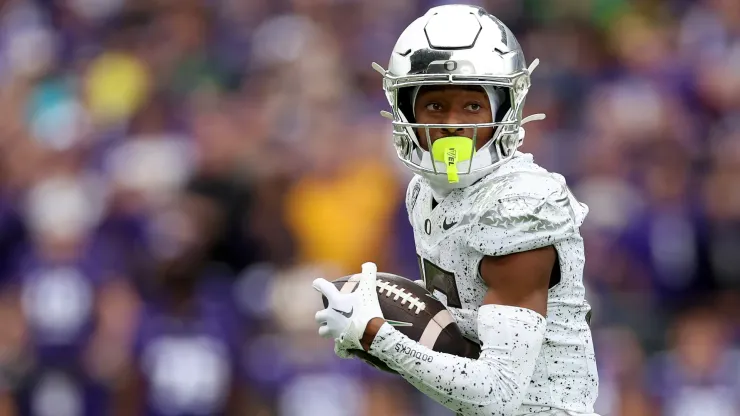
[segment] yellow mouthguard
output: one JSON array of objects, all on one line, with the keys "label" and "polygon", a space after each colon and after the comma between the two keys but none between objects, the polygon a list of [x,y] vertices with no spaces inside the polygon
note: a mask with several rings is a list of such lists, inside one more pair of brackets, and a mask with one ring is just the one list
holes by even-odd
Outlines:
[{"label": "yellow mouthguard", "polygon": [[438,139],[432,144],[432,154],[434,161],[445,163],[449,183],[456,183],[459,181],[457,165],[460,162],[469,161],[474,153],[473,148],[473,142],[470,138],[457,136]]}]

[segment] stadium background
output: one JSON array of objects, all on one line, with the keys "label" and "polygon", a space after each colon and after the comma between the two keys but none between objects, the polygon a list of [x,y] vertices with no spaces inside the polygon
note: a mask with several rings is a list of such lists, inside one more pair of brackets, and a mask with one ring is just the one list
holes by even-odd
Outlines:
[{"label": "stadium background", "polygon": [[[418,279],[413,243],[401,198],[409,175],[394,158],[387,122],[377,114],[387,107],[371,60],[386,65],[393,44],[405,25],[436,2],[425,0],[0,0],[0,415],[133,415],[136,398],[146,401],[147,414],[219,414],[264,415],[447,415],[404,383],[354,362],[341,362],[315,333],[313,315],[320,301],[309,285],[315,276],[335,277],[357,271],[362,261],[376,261],[381,269]],[[586,285],[594,310],[593,328],[602,383],[597,409],[604,415],[740,415],[740,360],[737,353],[740,274],[740,3],[736,0],[493,0],[481,3],[513,29],[530,60],[541,58],[525,113],[547,112],[547,120],[528,125],[524,151],[534,153],[539,164],[565,174],[575,194],[592,208],[583,231],[587,248]]]}]

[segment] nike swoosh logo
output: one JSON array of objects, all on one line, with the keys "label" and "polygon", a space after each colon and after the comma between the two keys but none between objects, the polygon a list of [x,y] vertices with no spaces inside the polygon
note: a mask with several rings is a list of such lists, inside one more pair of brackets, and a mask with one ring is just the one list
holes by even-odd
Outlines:
[{"label": "nike swoosh logo", "polygon": [[348,318],[350,318],[353,314],[353,308],[348,312],[344,312],[339,310],[335,308],[332,308],[333,310],[342,315]]},{"label": "nike swoosh logo", "polygon": [[447,218],[445,218],[445,219],[442,226],[444,230],[448,230],[458,223],[457,222],[457,221],[449,223],[447,222]]}]

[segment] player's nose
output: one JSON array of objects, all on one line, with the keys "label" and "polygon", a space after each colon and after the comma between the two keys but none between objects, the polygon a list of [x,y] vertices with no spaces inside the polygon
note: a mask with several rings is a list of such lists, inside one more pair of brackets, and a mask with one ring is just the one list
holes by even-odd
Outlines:
[{"label": "player's nose", "polygon": [[[445,127],[441,129],[444,133],[448,133],[448,135],[458,135],[464,131],[465,131],[465,129],[461,127],[457,127],[449,126],[450,127]],[[448,124],[458,124],[456,123],[445,123]]]},{"label": "player's nose", "polygon": [[[446,137],[455,136],[468,137],[472,138],[472,129],[468,129],[460,127],[455,127],[449,126],[451,127],[445,127],[439,130],[439,132],[436,136],[434,140]],[[448,124],[459,124],[457,123],[445,123]]]},{"label": "player's nose", "polygon": [[462,127],[456,127],[451,125],[460,124],[464,124],[463,119],[455,111],[451,111],[446,114],[444,124],[450,125],[450,126],[442,128],[442,133],[446,136],[462,136],[466,129]]}]

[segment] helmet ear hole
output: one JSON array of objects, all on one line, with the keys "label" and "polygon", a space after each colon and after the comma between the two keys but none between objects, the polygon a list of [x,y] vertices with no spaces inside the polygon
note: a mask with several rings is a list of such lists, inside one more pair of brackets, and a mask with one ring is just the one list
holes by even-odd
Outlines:
[{"label": "helmet ear hole", "polygon": [[496,111],[494,119],[495,122],[501,122],[504,118],[511,108],[511,94],[509,88],[502,88],[500,89],[503,93],[503,99]]},{"label": "helmet ear hole", "polygon": [[[511,92],[509,88],[503,87],[498,87],[495,91],[499,96],[501,101],[496,109],[496,113],[494,115],[494,122],[501,122],[506,116],[511,109]],[[506,152],[505,150],[507,147],[503,140],[498,140],[498,151],[502,156],[506,156]],[[499,130],[505,128],[502,126],[495,126],[492,137],[496,137],[499,133]],[[500,133],[503,135],[504,131]]]},{"label": "helmet ear hole", "polygon": [[413,87],[408,87],[399,89],[397,98],[398,108],[403,114],[405,116],[409,123],[416,123],[414,115],[412,99]]}]

